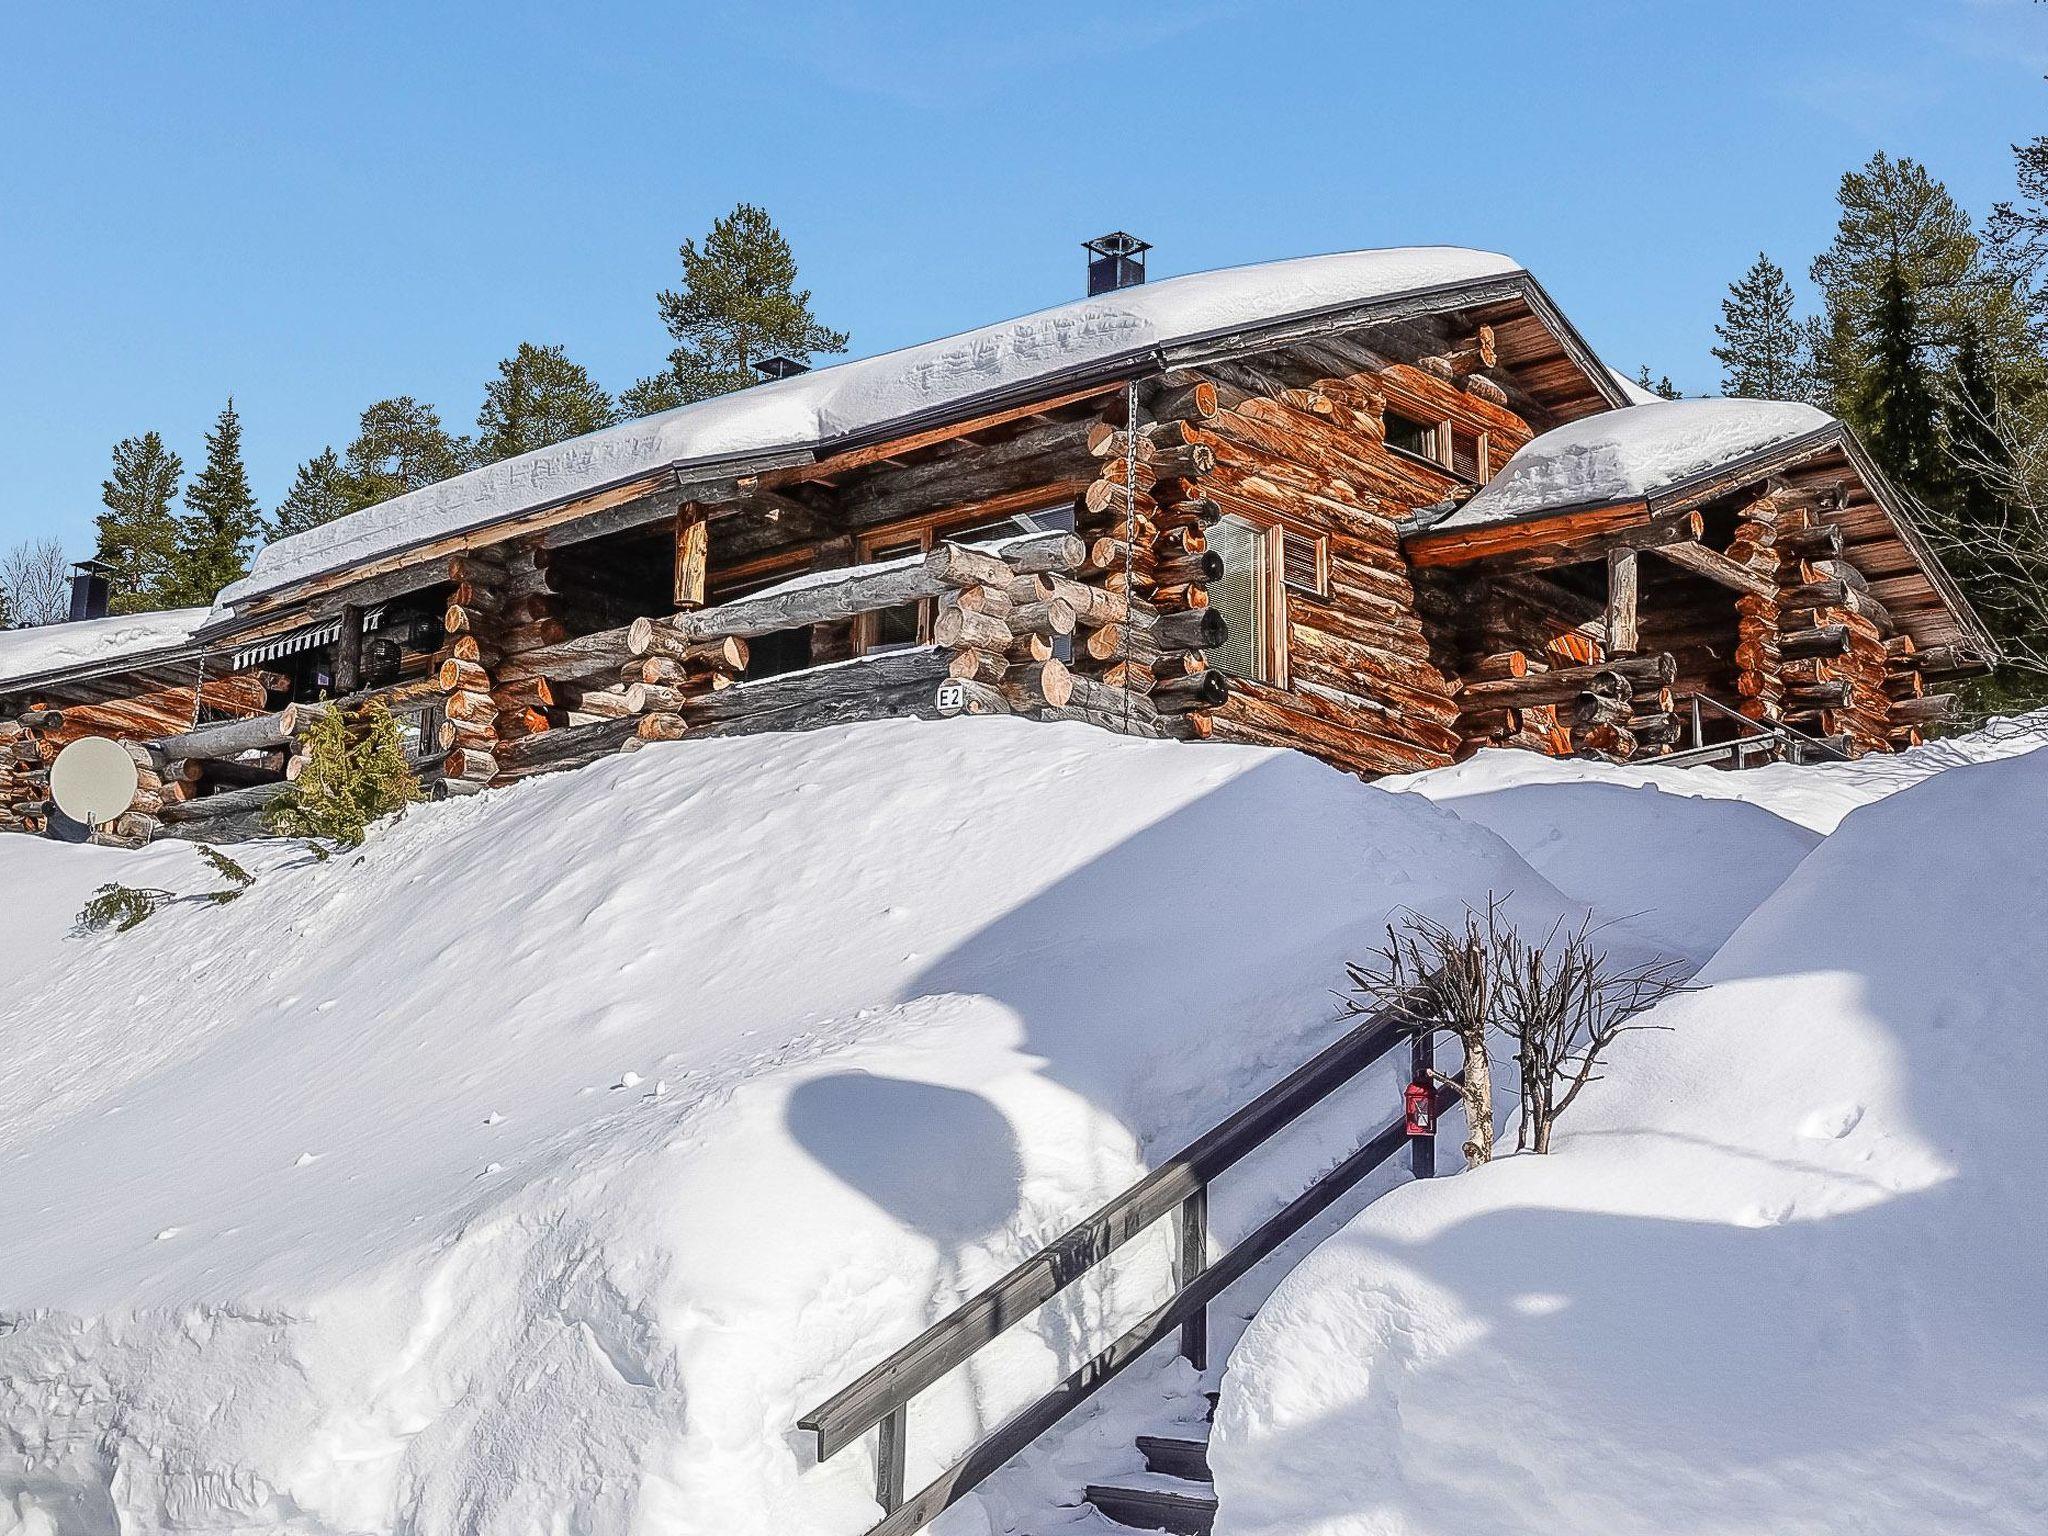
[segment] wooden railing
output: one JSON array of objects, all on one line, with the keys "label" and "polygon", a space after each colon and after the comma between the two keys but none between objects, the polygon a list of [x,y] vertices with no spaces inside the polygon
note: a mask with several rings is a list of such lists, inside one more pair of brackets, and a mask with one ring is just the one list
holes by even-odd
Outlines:
[{"label": "wooden railing", "polygon": [[[1850,761],[1845,738],[1816,737],[1776,722],[1754,720],[1708,696],[1695,693],[1680,701],[1688,706],[1691,746],[1649,761],[1658,766],[1693,766],[1712,763],[1726,756],[1739,768],[1749,750],[1782,753],[1786,761],[1797,766],[1813,760]],[[1730,741],[1705,743],[1705,717],[1710,712],[1735,724],[1739,734]]]},{"label": "wooden railing", "polygon": [[[798,1426],[815,1434],[819,1461],[831,1458],[871,1429],[878,1429],[877,1496],[885,1515],[868,1536],[908,1536],[926,1525],[1169,1335],[1179,1332],[1181,1352],[1199,1369],[1207,1368],[1207,1305],[1236,1280],[1408,1145],[1417,1177],[1434,1173],[1434,1137],[1408,1135],[1405,1111],[1228,1251],[1212,1259],[1208,1251],[1207,1206],[1211,1182],[1340,1088],[1405,1044],[1411,1048],[1411,1081],[1427,1081],[1428,1036],[1418,1036],[1410,1009],[1383,1008],[1173,1156],[1153,1172],[800,1419]],[[1178,1215],[1174,1292],[1165,1302],[1048,1392],[985,1436],[927,1487],[905,1497],[908,1407],[919,1394],[1164,1217]],[[1436,1108],[1446,1108],[1455,1090],[1439,1089]]]}]

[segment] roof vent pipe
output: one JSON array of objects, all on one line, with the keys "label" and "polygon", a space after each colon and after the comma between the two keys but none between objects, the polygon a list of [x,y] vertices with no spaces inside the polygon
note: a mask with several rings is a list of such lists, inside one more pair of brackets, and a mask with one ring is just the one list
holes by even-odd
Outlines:
[{"label": "roof vent pipe", "polygon": [[779,380],[799,375],[810,371],[810,365],[797,359],[782,355],[771,355],[757,361],[752,365],[764,380]]},{"label": "roof vent pipe", "polygon": [[111,589],[110,579],[114,571],[113,566],[98,560],[87,560],[74,563],[70,589],[69,620],[75,622],[106,617],[109,613]]},{"label": "roof vent pipe", "polygon": [[1092,297],[1120,289],[1141,284],[1145,281],[1145,255],[1151,245],[1126,232],[1116,231],[1083,243],[1088,255],[1088,295]]}]

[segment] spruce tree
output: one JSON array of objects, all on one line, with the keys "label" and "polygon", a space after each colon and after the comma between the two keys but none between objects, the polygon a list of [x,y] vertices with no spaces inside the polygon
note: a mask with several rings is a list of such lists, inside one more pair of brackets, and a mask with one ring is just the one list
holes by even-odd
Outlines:
[{"label": "spruce tree", "polygon": [[1639,387],[1664,399],[1669,400],[1682,398],[1682,392],[1672,382],[1667,375],[1653,379],[1647,364],[1641,364],[1635,381]]},{"label": "spruce tree", "polygon": [[[1964,541],[2002,526],[2008,508],[1995,485],[2009,482],[2011,463],[1996,425],[1999,414],[1998,387],[1978,328],[1972,324],[1963,335],[1940,414],[1954,480],[1950,509],[1957,537]],[[1967,576],[1970,571],[1960,568],[1956,574]]]},{"label": "spruce tree", "polygon": [[615,403],[582,366],[566,358],[565,348],[521,342],[513,355],[498,364],[498,377],[487,383],[485,402],[478,415],[477,462],[492,463],[601,429],[618,419]]},{"label": "spruce tree", "polygon": [[1904,272],[1894,270],[1880,285],[1877,309],[1869,323],[1870,353],[1853,398],[1855,416],[1867,425],[1865,436],[1869,451],[1893,482],[1928,504],[1937,502],[1946,490],[1947,474],[1938,427],[1939,405],[1923,353],[1923,329],[1918,304]]},{"label": "spruce tree", "polygon": [[111,611],[123,614],[168,608],[176,574],[180,529],[172,510],[184,469],[181,458],[167,447],[158,432],[153,431],[124,439],[114,446],[111,475],[102,484],[102,501],[108,510],[98,515],[96,558],[113,567]]},{"label": "spruce tree", "polygon": [[1730,285],[1728,297],[1722,300],[1723,321],[1714,328],[1724,344],[1711,350],[1723,367],[1723,393],[1729,396],[1783,400],[1805,400],[1814,392],[1807,331],[1794,315],[1794,296],[1782,269],[1761,252],[1743,277]]},{"label": "spruce tree", "polygon": [[272,521],[272,538],[284,538],[330,522],[352,510],[344,483],[341,462],[332,446],[327,446],[320,454],[298,466],[289,492],[279,505]]},{"label": "spruce tree", "polygon": [[14,602],[10,592],[4,584],[0,584],[0,630],[7,630],[18,627]]},{"label": "spruce tree", "polygon": [[349,447],[339,482],[347,510],[353,512],[458,475],[470,466],[468,444],[446,432],[435,408],[406,395],[376,402],[360,415],[358,435]]},{"label": "spruce tree", "polygon": [[665,290],[656,295],[662,320],[676,343],[664,372],[638,382],[623,398],[630,412],[641,414],[738,390],[759,382],[753,364],[778,353],[806,363],[814,354],[845,352],[849,337],[819,324],[811,312],[809,290],[795,291],[797,268],[789,246],[764,209],[743,203],[715,223],[701,246],[687,238],[680,248],[684,282],[680,291]]},{"label": "spruce tree", "polygon": [[188,513],[181,521],[176,567],[169,595],[173,606],[209,604],[222,588],[246,574],[248,557],[264,526],[261,511],[251,489],[241,455],[241,425],[231,397],[206,438],[207,457],[204,467],[184,492]]}]

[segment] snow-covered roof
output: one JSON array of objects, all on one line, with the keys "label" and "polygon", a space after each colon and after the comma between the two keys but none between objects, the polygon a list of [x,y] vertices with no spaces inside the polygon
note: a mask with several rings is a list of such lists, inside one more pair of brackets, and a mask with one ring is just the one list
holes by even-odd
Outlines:
[{"label": "snow-covered roof", "polygon": [[208,617],[209,609],[200,607],[112,617],[0,632],[0,686],[49,673],[140,658],[186,645]]},{"label": "snow-covered roof", "polygon": [[1610,366],[1607,371],[1631,405],[1657,404],[1665,398],[1650,390],[1620,371]]},{"label": "snow-covered roof", "polygon": [[1174,277],[1058,306],[947,338],[815,371],[639,419],[456,476],[269,545],[258,556],[248,577],[222,591],[215,612],[284,586],[668,466],[778,450],[805,449],[882,424],[1083,366],[1252,324],[1523,270],[1505,254],[1432,246],[1381,249],[1286,260]]},{"label": "snow-covered roof", "polygon": [[1832,425],[1833,418],[1811,406],[1795,402],[1740,399],[1682,399],[1638,405],[1579,419],[1538,436],[1513,455],[1498,475],[1437,527],[1469,527],[1516,519],[1545,511],[1643,497],[1769,447]]}]

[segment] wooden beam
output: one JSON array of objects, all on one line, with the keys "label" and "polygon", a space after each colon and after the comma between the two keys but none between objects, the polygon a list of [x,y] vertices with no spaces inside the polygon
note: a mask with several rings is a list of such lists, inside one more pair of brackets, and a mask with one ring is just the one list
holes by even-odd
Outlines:
[{"label": "wooden beam", "polygon": [[1649,521],[1647,502],[1640,499],[1585,511],[1471,527],[1457,526],[1424,529],[1408,535],[1402,542],[1412,565],[1421,568],[1452,565],[1569,543],[1580,539],[1641,526]]},{"label": "wooden beam", "polygon": [[701,503],[687,502],[677,512],[674,533],[673,605],[679,611],[701,608],[706,600],[709,542],[709,523]]},{"label": "wooden beam", "polygon": [[1637,608],[1639,554],[1634,548],[1611,549],[1607,558],[1608,590],[1606,613],[1607,650],[1610,659],[1634,653],[1638,646]]},{"label": "wooden beam", "polygon": [[1532,574],[1579,564],[1605,561],[1615,550],[1639,550],[1699,539],[1704,523],[1699,513],[1686,513],[1676,517],[1607,532],[1571,537],[1486,558],[1487,575]]},{"label": "wooden beam", "polygon": [[361,685],[361,669],[363,638],[363,609],[352,603],[344,603],[340,611],[338,632],[335,643],[334,685],[336,694],[354,693]]},{"label": "wooden beam", "polygon": [[1748,568],[1695,542],[1686,542],[1655,547],[1653,552],[1681,567],[1726,587],[1768,600],[1775,600],[1778,594],[1777,584],[1766,580]]}]

